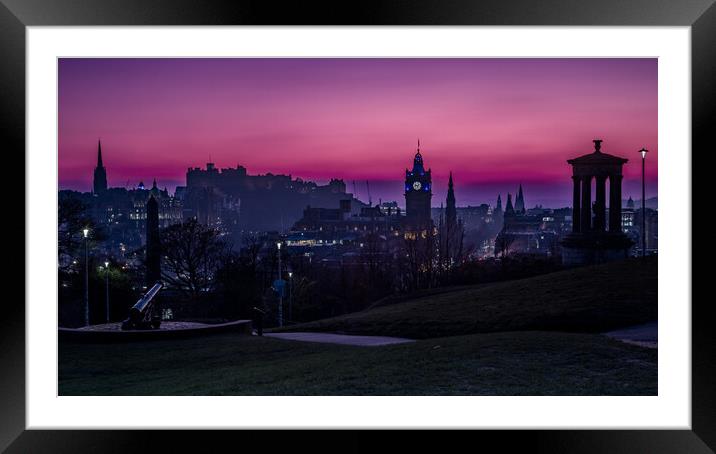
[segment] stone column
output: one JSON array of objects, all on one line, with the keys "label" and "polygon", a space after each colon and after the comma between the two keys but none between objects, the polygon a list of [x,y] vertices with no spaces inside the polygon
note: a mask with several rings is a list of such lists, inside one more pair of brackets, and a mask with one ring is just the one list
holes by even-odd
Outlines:
[{"label": "stone column", "polygon": [[584,176],[582,179],[582,189],[581,208],[580,231],[583,233],[591,232],[591,176]]},{"label": "stone column", "polygon": [[598,231],[605,231],[606,227],[606,176],[596,176],[596,210],[594,222],[594,229]]},{"label": "stone column", "polygon": [[154,196],[150,196],[146,204],[146,273],[145,277],[147,288],[150,288],[161,280],[161,254],[159,222],[159,216],[158,203]]},{"label": "stone column", "polygon": [[609,232],[622,232],[621,219],[621,201],[622,197],[621,192],[622,175],[610,175],[610,195],[609,218]]},{"label": "stone column", "polygon": [[580,224],[581,214],[580,210],[581,210],[580,198],[581,194],[580,181],[580,177],[575,175],[576,176],[572,176],[573,182],[573,211],[572,217],[573,227],[572,232],[576,233],[580,232],[581,225]]}]

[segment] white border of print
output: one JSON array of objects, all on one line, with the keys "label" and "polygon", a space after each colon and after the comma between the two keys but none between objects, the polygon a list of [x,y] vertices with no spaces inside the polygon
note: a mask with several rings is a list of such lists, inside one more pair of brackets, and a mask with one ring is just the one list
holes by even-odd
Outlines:
[{"label": "white border of print", "polygon": [[[27,270],[27,428],[152,428],[317,427],[329,428],[420,427],[449,428],[690,428],[690,303],[691,199],[690,188],[690,27],[324,27],[28,27],[27,36]],[[265,56],[402,57],[659,57],[659,187],[669,189],[660,192],[659,303],[658,396],[636,397],[292,397],[76,397],[57,396],[56,219],[57,155],[57,57],[209,57]]]}]

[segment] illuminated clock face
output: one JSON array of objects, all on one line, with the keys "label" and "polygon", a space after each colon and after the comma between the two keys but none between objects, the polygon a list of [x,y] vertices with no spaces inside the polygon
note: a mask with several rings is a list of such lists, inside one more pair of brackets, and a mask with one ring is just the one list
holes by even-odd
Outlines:
[{"label": "illuminated clock face", "polygon": [[420,190],[421,188],[421,183],[418,181],[417,181],[413,183],[413,186],[414,190]]}]

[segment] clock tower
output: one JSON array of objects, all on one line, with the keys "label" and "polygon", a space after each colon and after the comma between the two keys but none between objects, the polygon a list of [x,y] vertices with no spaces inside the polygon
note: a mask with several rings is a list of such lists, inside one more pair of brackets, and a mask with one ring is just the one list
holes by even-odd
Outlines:
[{"label": "clock tower", "polygon": [[431,170],[425,170],[423,159],[420,150],[420,145],[418,140],[418,145],[414,159],[412,170],[406,169],[405,182],[406,216],[406,220],[408,224],[414,227],[429,227],[431,223],[431,199],[432,195]]}]

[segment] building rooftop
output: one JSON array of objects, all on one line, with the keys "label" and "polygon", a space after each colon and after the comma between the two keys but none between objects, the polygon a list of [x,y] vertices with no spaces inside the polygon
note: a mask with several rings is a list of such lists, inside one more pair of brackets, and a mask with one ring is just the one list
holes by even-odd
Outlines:
[{"label": "building rooftop", "polygon": [[628,162],[628,159],[619,157],[601,152],[601,144],[602,140],[596,139],[594,141],[595,146],[595,150],[591,153],[577,157],[577,158],[567,160],[568,163],[572,165],[621,164]]}]

